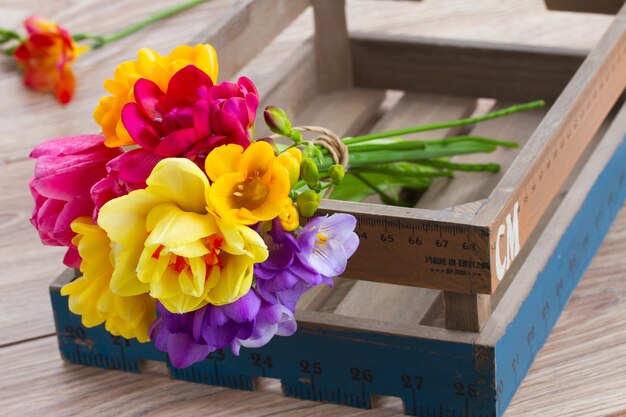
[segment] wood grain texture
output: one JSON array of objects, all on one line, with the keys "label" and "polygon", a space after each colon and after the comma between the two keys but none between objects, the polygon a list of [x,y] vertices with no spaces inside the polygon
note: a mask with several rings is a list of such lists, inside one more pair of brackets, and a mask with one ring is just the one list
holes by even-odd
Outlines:
[{"label": "wood grain texture", "polygon": [[[440,291],[423,288],[411,288],[400,285],[362,281],[357,281],[335,310],[335,313],[355,317],[381,319],[396,323],[420,323],[433,301],[438,295]],[[426,124],[468,116],[472,111],[476,103],[473,99],[439,96],[421,95],[407,93],[399,101],[371,130],[380,131],[404,128],[414,124]],[[438,131],[424,132],[420,134],[411,136],[411,138],[424,140],[445,137],[450,133],[450,128]],[[431,199],[425,198],[418,201],[418,207],[430,208]]]},{"label": "wood grain texture", "polygon": [[[277,392],[248,393],[163,379],[163,372],[153,368],[142,376],[62,364],[53,337],[28,342],[24,340],[43,336],[53,331],[46,287],[62,268],[60,248],[42,247],[27,221],[32,205],[26,186],[33,164],[24,160],[32,147],[48,138],[97,131],[91,115],[97,99],[104,93],[101,83],[120,61],[134,59],[138,47],[151,46],[162,54],[192,38],[235,2],[231,0],[211,0],[201,6],[84,57],[77,62],[78,89],[75,101],[63,109],[51,96],[38,94],[24,89],[14,65],[6,60],[0,60],[0,87],[8,100],[0,100],[0,222],[0,271],[0,335],[13,346],[1,347],[0,408],[8,415],[33,416],[55,416],[88,415],[101,416],[175,415],[268,416],[400,416],[402,411],[397,402],[384,401],[385,408],[367,411],[282,398]],[[624,279],[626,268],[622,255],[626,249],[626,211],[622,211],[609,236],[514,400],[506,416],[531,416],[544,407],[548,416],[610,416],[626,411],[625,353],[623,348],[626,344]],[[446,38],[460,37],[478,41],[519,42],[530,45],[591,49],[610,20],[608,16],[546,11],[542,1],[485,0],[478,3],[467,0],[425,1],[421,3],[366,1],[348,1],[350,27],[356,30],[375,30],[392,34]],[[172,0],[150,2],[146,0],[106,2],[91,0],[5,0],[0,5],[0,26],[14,28],[33,11],[54,18],[76,31],[87,29],[97,33],[110,33],[176,2]],[[312,35],[311,27],[301,23],[284,43],[290,45]],[[260,84],[274,70],[260,62],[245,73],[262,74],[253,80]]]},{"label": "wood grain texture", "polygon": [[299,15],[309,4],[309,0],[294,0],[286,2],[282,0],[267,0],[263,1],[247,0],[240,0],[229,13],[223,16],[213,25],[209,25],[206,29],[195,36],[191,42],[192,44],[209,42],[219,51],[223,51],[221,55],[220,72],[222,78],[229,79],[235,75],[241,69]]},{"label": "wood grain texture", "polygon": [[540,97],[548,101],[554,101],[585,58],[586,51],[512,45],[504,47],[496,43],[443,40],[395,35],[367,34],[359,33],[353,35],[351,44],[355,71],[355,84],[362,87],[400,89],[424,93],[476,97],[488,97],[506,100],[529,101]]},{"label": "wood grain texture", "polygon": [[[524,152],[513,163],[487,201],[478,212],[475,220],[476,224],[489,224],[491,229],[490,238],[490,264],[496,266],[500,261],[497,256],[505,241],[499,239],[503,226],[515,209],[519,218],[518,246],[523,246],[542,216],[544,211],[560,189],[571,170],[586,148],[626,85],[626,9],[622,9],[597,46],[586,59],[554,105],[530,138]],[[498,268],[492,268],[492,292],[497,287],[510,263],[510,258],[502,273],[498,273]],[[556,167],[550,171],[551,166]]]},{"label": "wood grain texture", "polygon": [[613,14],[617,13],[624,4],[624,0],[596,0],[592,1],[580,0],[544,0],[548,9],[553,10],[571,11],[589,13],[594,13]]},{"label": "wood grain texture", "polygon": [[316,64],[318,76],[318,84],[321,92],[329,92],[352,87],[353,83],[353,68],[350,50],[350,41],[348,37],[347,24],[345,9],[345,0],[313,0],[315,20]]}]

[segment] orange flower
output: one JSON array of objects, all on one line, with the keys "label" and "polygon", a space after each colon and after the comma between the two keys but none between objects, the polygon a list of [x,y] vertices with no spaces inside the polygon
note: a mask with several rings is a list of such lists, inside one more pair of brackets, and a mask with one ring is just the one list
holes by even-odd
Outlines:
[{"label": "orange flower", "polygon": [[54,91],[56,97],[60,103],[66,104],[72,99],[75,88],[75,78],[70,66],[83,51],[88,48],[78,46],[72,39],[69,33],[63,28],[51,21],[38,16],[32,16],[26,19],[25,24],[28,34],[27,39],[17,47],[14,53],[14,58],[25,69],[24,82],[27,87],[42,92]]}]

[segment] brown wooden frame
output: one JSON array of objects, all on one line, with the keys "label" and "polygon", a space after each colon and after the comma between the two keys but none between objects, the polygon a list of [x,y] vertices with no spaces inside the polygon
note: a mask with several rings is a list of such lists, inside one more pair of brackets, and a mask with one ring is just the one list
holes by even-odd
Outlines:
[{"label": "brown wooden frame", "polygon": [[[441,210],[393,207],[327,200],[320,209],[325,212],[349,212],[373,225],[391,221],[425,233],[422,240],[434,246],[438,238],[432,227],[443,228],[450,233],[446,248],[432,250],[435,256],[464,258],[469,256],[459,248],[470,240],[475,246],[470,261],[486,267],[470,277],[425,269],[415,255],[365,241],[351,260],[346,275],[354,279],[443,290],[446,308],[446,327],[478,331],[491,313],[490,298],[501,283],[511,279],[507,271],[516,264],[514,258],[521,251],[578,160],[626,86],[626,8],[622,8],[612,25],[589,55],[583,51],[458,41],[444,41],[422,38],[348,33],[345,22],[345,1],[333,0],[258,1],[244,0],[216,27],[196,38],[213,43],[220,53],[222,79],[233,76],[310,4],[315,8],[316,37],[299,51],[276,77],[260,87],[265,102],[281,105],[291,112],[315,94],[351,88],[401,89],[420,92],[474,97],[483,96],[520,101],[542,97],[553,105],[523,149],[489,197],[477,204]],[[395,263],[384,262],[394,255]]]}]

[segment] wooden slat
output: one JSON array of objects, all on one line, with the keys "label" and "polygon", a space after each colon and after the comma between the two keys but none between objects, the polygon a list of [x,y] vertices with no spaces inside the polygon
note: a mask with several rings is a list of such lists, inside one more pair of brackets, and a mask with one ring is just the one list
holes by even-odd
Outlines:
[{"label": "wooden slat", "polygon": [[[552,199],[560,189],[574,165],[584,151],[611,108],[623,91],[626,84],[626,8],[623,8],[605,35],[581,67],[530,139],[524,151],[514,162],[485,204],[480,208],[474,224],[490,225],[490,238],[491,292],[495,290],[512,261],[511,246],[520,247],[524,245]],[[517,213],[519,228],[517,232],[508,232],[503,235],[508,217],[509,222]],[[520,244],[510,243],[507,250],[507,238],[512,238]]]},{"label": "wooden slat", "polygon": [[281,107],[290,115],[296,115],[307,105],[318,96],[317,77],[315,67],[315,59],[313,42],[311,38],[302,44],[293,54],[286,58],[270,76],[261,80],[257,85],[262,100],[258,110],[255,131],[258,138],[271,134],[263,119],[263,111],[267,105],[273,105]]},{"label": "wooden slat", "polygon": [[[375,116],[380,105],[385,96],[384,92],[380,90],[352,89],[317,96],[303,111],[294,114],[293,120],[296,125],[317,125],[327,127],[341,137],[355,134]],[[317,309],[330,294],[332,289],[325,285],[311,290],[305,293],[298,304],[298,309]]]},{"label": "wooden slat", "polygon": [[[460,156],[453,159],[457,163],[497,163],[501,165],[501,172],[494,173],[457,172],[453,179],[436,179],[423,196],[429,203],[428,208],[442,209],[454,206],[460,203],[469,203],[475,200],[487,198],[509,168],[518,154],[525,151],[524,146],[546,113],[547,109],[539,109],[531,111],[523,112],[507,117],[493,120],[479,124],[472,130],[471,134],[476,136],[493,138],[520,143],[519,149],[500,148],[489,154],[473,154]],[[513,104],[509,102],[497,103],[493,110],[505,108]]]},{"label": "wooden slat", "polygon": [[592,13],[613,14],[617,13],[624,3],[624,0],[591,0],[593,1],[585,0],[543,0],[549,10],[571,11],[587,13]]},{"label": "wooden slat", "polygon": [[[429,289],[363,281],[357,281],[335,310],[335,313],[355,317],[378,319],[398,323],[414,324],[420,322],[426,313],[433,301],[438,295],[440,291]],[[466,116],[473,110],[476,101],[469,99],[436,96],[421,96],[408,93],[370,130],[374,132],[395,129],[453,119]],[[449,133],[448,129],[440,131],[424,132],[414,137],[421,139],[431,139],[444,137]],[[429,207],[429,199],[419,202],[425,207]]]},{"label": "wooden slat", "polygon": [[450,292],[443,292],[444,314],[444,324],[446,329],[479,332],[486,322],[491,314],[492,305],[491,304],[491,295],[483,294],[465,294]]},{"label": "wooden slat", "polygon": [[324,93],[352,87],[353,83],[353,72],[345,11],[345,0],[313,0],[315,22],[316,64],[320,91]]},{"label": "wooden slat", "polygon": [[198,34],[190,43],[211,43],[219,53],[220,79],[230,79],[264,47],[298,16],[309,4],[309,0],[291,0],[287,2],[280,0],[242,0],[224,16],[218,20],[217,24],[209,26],[206,30]]},{"label": "wooden slat", "polygon": [[542,98],[549,101],[555,100],[586,56],[587,51],[569,49],[525,46],[428,38],[395,35],[352,33],[351,42],[355,74],[355,85],[365,87],[402,89],[426,93],[475,97],[488,97],[519,101],[527,101]]},{"label": "wooden slat", "polygon": [[528,256],[533,262],[524,262],[516,275],[512,280],[508,289],[493,312],[494,319],[488,321],[479,338],[480,344],[494,345],[506,330],[507,324],[513,319],[549,258],[552,251],[578,211],[598,176],[622,142],[626,131],[626,107],[624,107],[616,117],[612,125],[607,132],[605,138],[601,141],[573,184],[571,190],[567,195],[546,227],[550,232],[542,235]]}]

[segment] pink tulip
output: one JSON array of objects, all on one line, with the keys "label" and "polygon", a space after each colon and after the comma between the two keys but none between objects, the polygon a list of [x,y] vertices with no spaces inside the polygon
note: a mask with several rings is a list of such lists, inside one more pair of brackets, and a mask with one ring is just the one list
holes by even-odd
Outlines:
[{"label": "pink tulip", "polygon": [[38,232],[42,242],[47,245],[70,247],[64,261],[69,266],[78,267],[80,259],[71,241],[75,234],[70,227],[71,222],[78,217],[92,214],[95,207],[90,195],[91,186],[106,176],[106,163],[123,152],[118,148],[109,148],[104,145],[104,135],[81,135],[50,140],[39,145],[31,152],[30,157],[36,160],[35,173],[30,183],[30,188],[35,204],[30,221]]},{"label": "pink tulip", "polygon": [[155,166],[162,158],[142,148],[137,148],[120,155],[108,162],[106,166],[107,176],[96,183],[91,189],[91,196],[96,208],[94,215],[95,220],[100,208],[107,202],[112,199],[125,195],[137,189],[142,189],[146,187],[146,180]]}]

